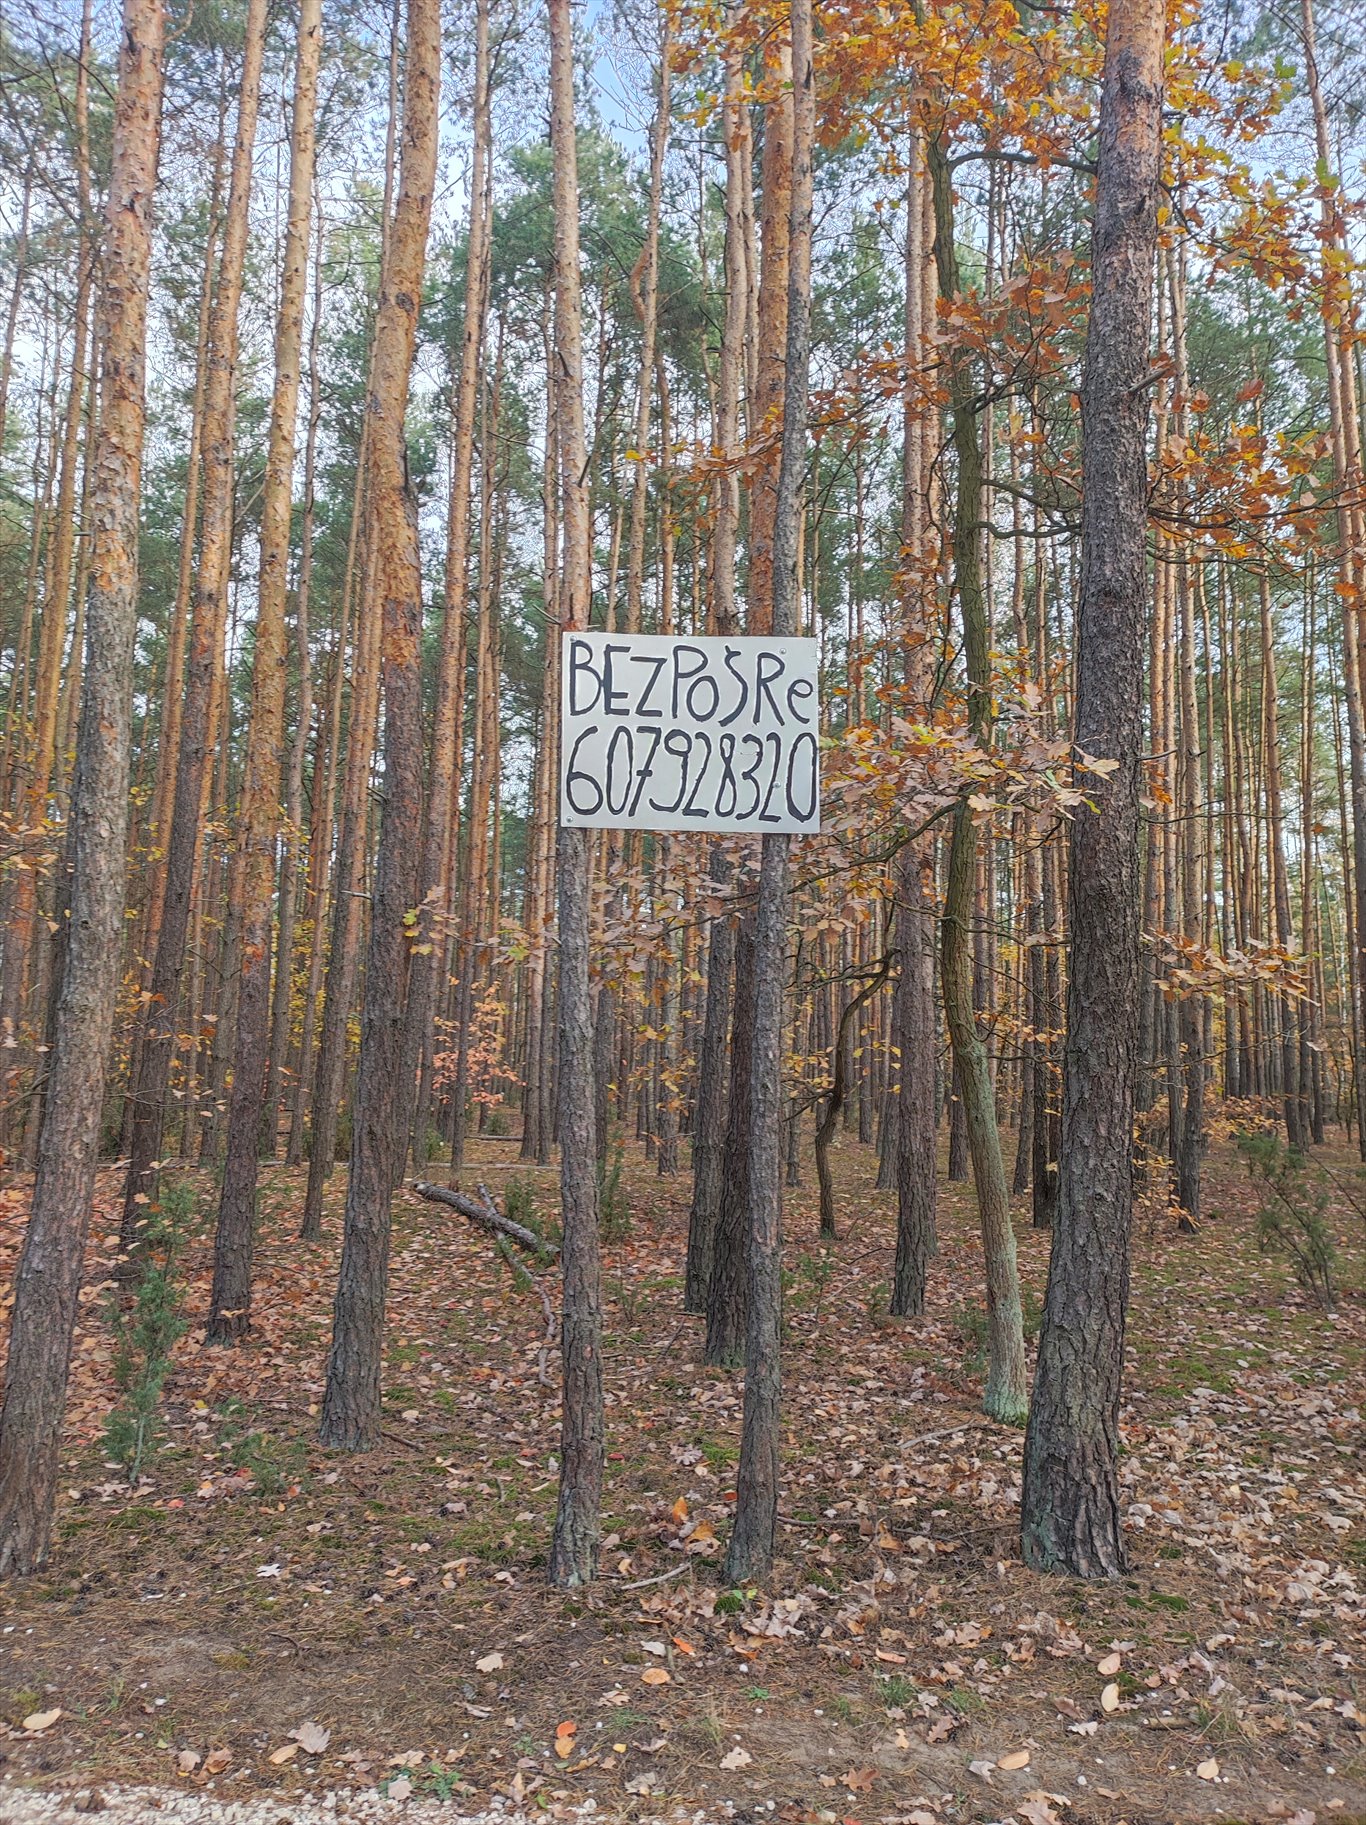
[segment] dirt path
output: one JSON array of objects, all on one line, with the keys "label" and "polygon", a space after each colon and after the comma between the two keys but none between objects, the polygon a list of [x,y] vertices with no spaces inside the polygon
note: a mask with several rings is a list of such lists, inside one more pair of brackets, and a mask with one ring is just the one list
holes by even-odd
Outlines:
[{"label": "dirt path", "polygon": [[[94,1816],[104,1825],[145,1825],[153,1817],[167,1825],[332,1825],[401,1819],[408,1825],[440,1820],[443,1825],[530,1825],[524,1814],[503,1809],[499,1801],[489,1810],[459,1815],[441,1801],[389,1799],[375,1791],[326,1791],[312,1798],[283,1801],[262,1798],[229,1800],[204,1792],[189,1792],[156,1787],[93,1786],[57,1792],[27,1789],[0,1782],[0,1825],[81,1825]],[[556,1808],[552,1816],[577,1819],[582,1809]]]}]

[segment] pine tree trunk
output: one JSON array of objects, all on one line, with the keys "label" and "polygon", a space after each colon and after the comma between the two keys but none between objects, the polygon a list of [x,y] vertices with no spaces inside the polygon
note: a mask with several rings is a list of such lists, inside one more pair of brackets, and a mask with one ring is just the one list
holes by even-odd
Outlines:
[{"label": "pine tree trunk", "polygon": [[[592,831],[561,827],[558,845],[559,927],[559,1098],[563,1297],[562,1326],[563,1395],[558,1503],[548,1571],[551,1584],[570,1589],[590,1581],[596,1574],[604,1453],[604,1420],[601,1348],[601,1280],[591,1067],[593,1026],[589,956]],[[551,145],[554,168],[554,221],[556,416],[560,455],[563,547],[558,593],[560,626],[566,632],[587,628],[591,594],[591,529],[587,483],[588,458],[584,428],[577,159],[571,0],[547,0],[551,53]]]},{"label": "pine tree trunk", "polygon": [[354,1451],[374,1448],[380,1438],[383,1334],[391,1231],[391,1202],[406,1156],[413,1084],[405,1043],[408,978],[421,839],[423,758],[421,684],[422,581],[416,497],[409,483],[405,422],[437,163],[441,45],[439,0],[408,0],[401,164],[398,194],[376,322],[372,384],[368,404],[371,432],[370,530],[382,613],[382,683],[385,712],[383,805],[375,870],[343,1244],[320,1428],[322,1443]]},{"label": "pine tree trunk", "polygon": [[208,756],[215,690],[223,648],[232,539],[234,395],[238,332],[267,9],[265,0],[248,0],[237,121],[221,260],[211,322],[203,433],[204,476],[201,541],[193,595],[193,628],[167,857],[165,896],[133,1100],[130,1151],[120,1243],[127,1273],[138,1244],[142,1209],[154,1191],[169,1073],[176,1042],[179,992],[202,827],[201,801]]},{"label": "pine tree trunk", "polygon": [[[785,1106],[782,1065],[790,899],[788,836],[768,833],[762,839],[754,964],[754,1023],[749,1115],[748,1252],[749,1300],[746,1329],[745,1384],[735,1520],[726,1556],[726,1577],[733,1583],[766,1577],[773,1563],[779,1502],[782,1162]],[[773,523],[771,628],[776,638],[796,635],[800,617],[799,551],[802,525],[801,496],[807,460],[815,100],[811,0],[792,0],[790,17],[793,111],[785,357],[782,386],[782,440]]]},{"label": "pine tree trunk", "polygon": [[[476,408],[480,392],[492,211],[490,181],[491,145],[488,0],[476,0],[473,158],[470,179],[470,214],[466,266],[465,307],[452,434],[451,491],[448,504],[442,642],[428,777],[427,817],[424,834],[419,921],[411,967],[408,1046],[411,1068],[416,1071],[435,1011],[439,969],[445,954],[445,922],[450,901],[453,866],[452,811],[461,757],[467,652],[466,611],[469,552],[470,499]],[[414,1160],[423,1164],[426,1124],[420,1113],[413,1134]],[[464,1132],[457,1110],[457,1138]]]},{"label": "pine tree trunk", "polygon": [[[898,864],[895,936],[900,969],[892,1004],[899,1060],[897,1101],[892,1114],[894,1181],[898,1204],[896,1252],[890,1310],[897,1316],[917,1316],[923,1312],[928,1264],[936,1249],[936,1058],[938,1027],[934,996],[934,952],[932,910],[934,838],[929,835],[912,844]],[[926,409],[909,387],[903,411],[902,507],[902,563],[906,572],[901,640],[908,712],[915,716],[928,712],[934,681],[934,632],[925,581],[933,576],[934,546],[929,515],[929,424]],[[932,357],[926,297],[936,284],[926,235],[928,190],[923,139],[911,134],[907,191],[904,324],[907,369],[918,373]]]},{"label": "pine tree trunk", "polygon": [[1159,0],[1139,0],[1110,14],[1107,28],[1092,255],[1092,293],[1081,389],[1083,501],[1075,743],[1081,753],[1119,763],[1113,772],[1085,780],[1096,809],[1080,806],[1072,824],[1069,893],[1070,959],[1059,1196],[1039,1356],[1025,1446],[1022,1534],[1023,1558],[1037,1569],[1090,1577],[1119,1575],[1125,1570],[1117,1466],[1132,1197],[1132,1142],[1139,972],[1139,812],[1146,570],[1148,384],[1153,261],[1156,244],[1165,16]]},{"label": "pine tree trunk", "polygon": [[[285,824],[280,857],[278,926],[269,1054],[259,1140],[261,1158],[274,1159],[278,1149],[281,1102],[290,1047],[298,912],[306,860],[304,781],[314,705],[310,623],[314,544],[318,434],[321,415],[321,338],[324,298],[324,221],[315,203],[314,288],[309,343],[309,395],[303,481],[303,505],[293,633],[299,686],[285,786]],[[315,772],[315,789],[323,774]]]},{"label": "pine tree trunk", "polygon": [[138,548],[152,205],[160,139],[164,15],[160,0],[124,0],[98,336],[102,364],[101,417],[94,462],[87,656],[73,798],[71,920],[31,1210],[17,1274],[0,1431],[0,1573],[31,1574],[47,1556],[56,1488],[69,1363],[94,1186],[98,1139],[121,968],[134,654],[138,601]]},{"label": "pine tree trunk", "polygon": [[[347,737],[340,826],[333,875],[333,896],[322,1017],[310,1106],[309,1169],[300,1237],[307,1241],[320,1240],[323,1194],[335,1167],[341,1098],[346,1074],[348,1029],[361,938],[369,782],[378,719],[381,615],[377,610],[374,542],[365,525],[371,442],[371,413],[365,412],[358,442],[346,582],[356,574],[355,552],[364,536],[353,646],[354,676]],[[392,199],[398,131],[399,4],[393,0],[388,77],[389,92],[380,260],[381,288],[388,267],[393,227]],[[345,634],[345,607],[339,638],[332,757],[336,755],[340,730],[341,655]],[[373,393],[376,337],[372,335],[367,368],[366,397]],[[321,923],[321,902],[315,926],[315,945]]]},{"label": "pine tree trunk", "polygon": [[[238,838],[241,879],[241,966],[237,981],[237,1018],[225,1161],[214,1248],[214,1269],[207,1342],[234,1342],[249,1329],[261,1122],[270,1036],[271,949],[277,832],[279,823],[287,673],[286,601],[291,538],[295,433],[300,383],[315,148],[315,118],[322,39],[321,0],[299,0],[289,190],[275,354],[275,373],[261,513],[259,586],[253,649],[251,718],[241,793]],[[290,959],[282,954],[279,967],[287,973]]]},{"label": "pine tree trunk", "polygon": [[[1015,1245],[988,1052],[979,1030],[973,926],[977,902],[977,838],[975,814],[965,797],[955,809],[947,868],[941,943],[941,976],[965,1139],[970,1157],[984,1254],[988,1333],[988,1364],[983,1408],[993,1417],[1014,1424],[1025,1418],[1027,1399],[1022,1313]],[[984,515],[984,491],[972,355],[962,347],[951,353],[950,412],[958,469],[953,522],[953,590],[961,614],[970,728],[976,742],[989,743],[991,716],[991,644],[982,577],[980,528]],[[959,292],[950,168],[938,140],[930,139],[927,149],[935,211],[935,249],[941,295],[952,300]]]}]

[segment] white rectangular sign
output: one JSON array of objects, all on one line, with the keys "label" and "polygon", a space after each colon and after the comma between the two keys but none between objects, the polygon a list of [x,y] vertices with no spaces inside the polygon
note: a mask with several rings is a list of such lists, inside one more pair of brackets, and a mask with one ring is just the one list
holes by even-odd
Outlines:
[{"label": "white rectangular sign", "polygon": [[575,632],[562,635],[560,817],[563,825],[616,828],[797,833],[820,829],[818,655],[815,639],[748,637],[679,637]]}]

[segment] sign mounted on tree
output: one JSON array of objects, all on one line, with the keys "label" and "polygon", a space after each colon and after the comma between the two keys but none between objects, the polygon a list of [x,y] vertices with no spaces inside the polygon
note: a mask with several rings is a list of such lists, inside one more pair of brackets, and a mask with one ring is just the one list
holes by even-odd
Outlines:
[{"label": "sign mounted on tree", "polygon": [[560,821],[565,826],[649,829],[802,833],[820,828],[818,654],[815,639],[696,637],[571,632],[562,641]]}]

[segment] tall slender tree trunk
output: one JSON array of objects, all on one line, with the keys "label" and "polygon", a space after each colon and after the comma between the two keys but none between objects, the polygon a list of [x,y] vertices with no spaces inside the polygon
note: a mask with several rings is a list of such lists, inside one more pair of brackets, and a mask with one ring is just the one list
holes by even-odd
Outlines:
[{"label": "tall slender tree trunk", "polygon": [[[558,845],[559,931],[559,1113],[563,1294],[562,1329],[563,1393],[558,1504],[548,1570],[551,1584],[569,1589],[590,1581],[596,1573],[604,1454],[604,1415],[601,1349],[601,1280],[592,1080],[593,1018],[589,961],[592,831],[561,827]],[[584,426],[579,213],[571,0],[547,0],[551,54],[551,144],[554,169],[554,222],[556,417],[561,477],[562,556],[558,590],[560,626],[566,633],[587,628],[591,596],[591,528],[587,482],[588,457]]]},{"label": "tall slender tree trunk", "polygon": [[[302,518],[293,633],[298,682],[294,729],[290,744],[285,791],[285,826],[280,854],[278,928],[270,1039],[259,1143],[262,1158],[274,1158],[278,1146],[280,1107],[289,1051],[295,974],[294,963],[299,902],[306,857],[304,782],[314,703],[310,619],[313,564],[318,434],[321,416],[321,340],[324,300],[324,222],[319,204],[315,202],[314,286],[309,341],[309,397],[304,464]],[[314,779],[320,784],[324,772],[320,768]]]},{"label": "tall slender tree trunk", "polygon": [[[323,1196],[335,1166],[341,1100],[346,1073],[347,1035],[361,938],[369,779],[378,717],[381,614],[376,612],[375,546],[364,525],[370,462],[372,414],[366,410],[358,441],[346,583],[356,575],[356,552],[363,538],[353,652],[354,672],[332,902],[323,1009],[310,1108],[309,1169],[300,1234],[303,1240],[320,1240]],[[389,97],[380,257],[381,291],[388,265],[393,227],[392,197],[397,155],[400,0],[394,0],[389,53]],[[332,756],[336,756],[346,613],[339,636]],[[376,338],[372,335],[365,392],[368,400],[374,389]]]},{"label": "tall slender tree trunk", "polygon": [[70,927],[31,1212],[18,1269],[0,1426],[0,1573],[31,1574],[46,1558],[55,1497],[68,1372],[95,1178],[98,1139],[120,973],[130,766],[133,656],[137,622],[139,509],[145,417],[145,355],[151,248],[151,215],[160,140],[164,14],[160,0],[124,0],[99,316],[103,406],[94,457],[87,651],[72,807],[72,875]]},{"label": "tall slender tree trunk", "polygon": [[[983,1405],[989,1415],[1016,1424],[1026,1416],[1027,1392],[1022,1313],[1016,1253],[989,1056],[978,1026],[973,924],[977,903],[977,837],[975,813],[965,797],[955,809],[947,866],[941,946],[942,986],[966,1142],[971,1161],[985,1264],[989,1359]],[[980,528],[984,517],[984,488],[973,357],[961,346],[950,356],[950,414],[958,470],[953,523],[953,590],[961,614],[970,729],[976,741],[985,746],[991,735],[991,639],[982,577]],[[954,226],[951,174],[940,142],[931,136],[927,149],[935,213],[935,253],[941,295],[953,300],[960,288]]]},{"label": "tall slender tree trunk", "polygon": [[[754,964],[755,992],[749,1135],[748,1236],[749,1303],[746,1332],[745,1384],[735,1520],[726,1556],[726,1576],[732,1583],[765,1578],[773,1565],[780,1479],[782,1143],[785,1105],[782,1072],[790,897],[788,836],[766,833],[762,840]],[[802,522],[801,497],[807,457],[815,101],[811,0],[792,0],[790,14],[793,121],[785,356],[782,393],[782,439],[773,528],[772,634],[779,639],[797,634],[800,620],[799,548]]]},{"label": "tall slender tree trunk", "polygon": [[[275,374],[261,514],[259,587],[254,639],[251,717],[241,794],[238,839],[241,890],[241,964],[237,986],[237,1018],[225,1161],[216,1233],[208,1342],[227,1343],[243,1336],[249,1325],[261,1122],[269,1048],[271,963],[276,840],[279,824],[288,658],[286,604],[291,538],[296,420],[300,387],[315,151],[315,120],[322,37],[321,0],[299,0],[288,206],[275,351]],[[290,959],[282,955],[279,966],[287,973]]]},{"label": "tall slender tree trunk", "polygon": [[1125,1568],[1117,1464],[1128,1284],[1140,933],[1139,814],[1146,568],[1148,383],[1153,266],[1157,231],[1165,13],[1162,0],[1139,0],[1109,14],[1100,114],[1098,171],[1092,242],[1092,293],[1081,389],[1083,468],[1082,548],[1074,739],[1079,753],[1118,763],[1110,774],[1085,781],[1094,808],[1079,806],[1072,825],[1069,894],[1070,955],[1059,1198],[1034,1392],[1026,1436],[1022,1515],[1022,1554],[1034,1568],[1089,1577],[1120,1575]]},{"label": "tall slender tree trunk", "polygon": [[405,1044],[408,982],[421,833],[423,756],[421,686],[422,581],[416,497],[409,482],[405,419],[421,298],[437,160],[441,47],[439,0],[407,0],[402,148],[399,187],[376,324],[372,386],[367,404],[372,426],[370,526],[376,577],[382,606],[382,680],[385,711],[383,806],[375,871],[342,1253],[320,1428],[322,1443],[351,1450],[371,1449],[380,1439],[383,1332],[391,1232],[391,1202],[406,1154],[413,1085]]},{"label": "tall slender tree trunk", "polygon": [[[745,172],[750,154],[749,114],[744,97],[743,55],[734,29],[739,7],[732,1],[725,57],[724,133],[726,173],[724,263],[724,310],[716,395],[715,442],[725,466],[718,480],[710,574],[712,623],[715,634],[732,635],[740,631],[736,599],[736,554],[740,520],[739,437],[748,317],[748,244],[745,220]],[[693,1197],[690,1212],[684,1298],[685,1309],[698,1314],[707,1309],[715,1240],[725,1183],[724,1162],[728,1101],[728,1029],[734,989],[736,926],[728,912],[713,917],[707,941],[707,973],[692,1130]],[[718,895],[728,888],[733,870],[720,845],[711,850],[711,877]]]},{"label": "tall slender tree trunk", "polygon": [[[932,909],[934,840],[931,835],[911,845],[898,863],[895,941],[900,963],[892,1010],[900,1068],[893,1146],[898,1213],[891,1312],[913,1317],[923,1312],[928,1264],[936,1248],[936,1022]],[[908,714],[919,715],[928,711],[934,676],[933,628],[929,621],[927,584],[934,572],[929,506],[928,424],[926,409],[908,385],[903,417],[902,515],[903,616],[902,643]],[[928,340],[927,303],[932,311],[933,268],[926,242],[928,189],[923,137],[911,134],[905,258],[905,348],[908,371],[919,371],[931,356]]]},{"label": "tall slender tree trunk", "polygon": [[[769,48],[770,75],[779,92],[765,104],[762,160],[761,257],[745,261],[748,274],[758,265],[753,326],[748,338],[751,361],[747,399],[747,428],[751,445],[758,443],[749,490],[748,559],[746,633],[773,633],[774,548],[789,291],[793,141],[793,107],[790,88],[790,42],[782,37]],[[706,1361],[737,1361],[745,1332],[747,1303],[749,1178],[752,1117],[749,1099],[753,1081],[750,1016],[741,1011],[741,977],[736,974],[731,1013],[731,1063],[723,1177],[726,1189],[713,1240]],[[743,931],[739,942],[746,956],[752,955],[757,912],[753,902],[741,914]],[[743,189],[749,164],[742,155],[740,176]],[[753,994],[751,979],[744,986],[746,997]]]},{"label": "tall slender tree trunk", "polygon": [[203,436],[204,469],[202,530],[193,601],[193,628],[167,857],[165,895],[136,1082],[121,1238],[126,1273],[138,1243],[142,1211],[154,1189],[169,1074],[176,1040],[179,993],[202,828],[201,808],[216,687],[222,662],[233,522],[233,432],[239,308],[243,281],[267,9],[265,0],[249,0],[223,249],[211,322]]},{"label": "tall slender tree trunk", "polygon": [[[488,0],[477,0],[476,15],[473,158],[471,172],[464,317],[452,434],[451,492],[448,505],[442,641],[428,777],[427,815],[423,843],[421,907],[411,967],[408,1046],[411,1068],[416,1072],[435,1011],[438,976],[445,954],[445,922],[450,902],[453,867],[452,820],[461,755],[466,677],[470,499],[476,415],[480,389],[491,230],[491,116]],[[420,1164],[426,1141],[425,1124],[419,1117],[413,1137],[415,1157]],[[463,1139],[462,1111],[456,1110],[456,1138]],[[483,707],[476,691],[476,714]]]},{"label": "tall slender tree trunk", "polygon": [[1320,75],[1313,0],[1301,0],[1300,9],[1306,83],[1315,130],[1315,146],[1320,174],[1320,237],[1323,249],[1321,273],[1331,446],[1336,502],[1340,594],[1343,617],[1343,677],[1347,712],[1349,775],[1352,815],[1351,867],[1353,886],[1353,1060],[1359,1152],[1366,1161],[1366,1060],[1361,1053],[1366,1034],[1366,684],[1363,680],[1363,637],[1366,633],[1360,600],[1366,583],[1366,506],[1362,501],[1361,429],[1354,406],[1354,368],[1350,349],[1344,345],[1343,326],[1351,322],[1351,263],[1345,256],[1346,235],[1341,204],[1342,186],[1336,181],[1333,138]]}]

